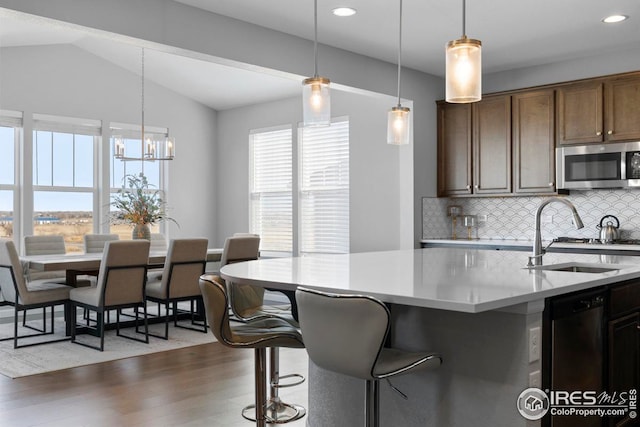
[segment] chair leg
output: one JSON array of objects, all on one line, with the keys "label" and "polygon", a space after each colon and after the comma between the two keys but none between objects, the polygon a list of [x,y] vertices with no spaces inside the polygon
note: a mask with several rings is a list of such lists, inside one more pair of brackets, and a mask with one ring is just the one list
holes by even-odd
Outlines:
[{"label": "chair leg", "polygon": [[[18,304],[17,299],[16,297],[16,302],[14,306],[14,349],[18,349]],[[25,317],[26,315],[26,309],[25,311]]]},{"label": "chair leg", "polygon": [[379,380],[367,380],[365,385],[366,389],[365,394],[365,427],[379,427]]},{"label": "chair leg", "polygon": [[101,310],[97,315],[99,332],[100,336],[100,351],[104,351],[104,344],[105,326],[104,322],[105,318],[104,314],[104,310]]},{"label": "chair leg", "polygon": [[[70,319],[69,319],[71,326],[70,325],[71,341],[72,343],[76,341],[76,332],[77,318],[76,320],[77,314],[77,308],[75,304],[76,303],[71,302],[70,305]],[[83,315],[85,311],[87,310],[83,310]]]},{"label": "chair leg", "polygon": [[254,371],[255,378],[255,403],[256,427],[266,427],[265,410],[264,406],[266,401],[266,348],[255,348],[255,373]]}]

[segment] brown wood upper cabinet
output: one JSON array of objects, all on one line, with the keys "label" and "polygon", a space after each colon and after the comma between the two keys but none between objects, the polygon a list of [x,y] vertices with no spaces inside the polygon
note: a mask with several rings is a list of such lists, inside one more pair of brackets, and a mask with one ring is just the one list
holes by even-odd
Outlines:
[{"label": "brown wood upper cabinet", "polygon": [[438,103],[438,149],[439,157],[438,196],[530,194],[555,192],[554,90],[537,91],[517,93],[513,95],[491,95],[474,104],[456,104]]},{"label": "brown wood upper cabinet", "polygon": [[624,76],[597,80],[561,86],[557,90],[557,121],[558,125],[557,144],[582,144],[629,140],[640,140],[640,122],[637,118],[640,114],[640,76]]},{"label": "brown wood upper cabinet", "polygon": [[554,119],[555,113],[554,89],[513,94],[512,99],[512,117],[513,145],[514,193],[555,193],[555,123]]},{"label": "brown wood upper cabinet", "polygon": [[450,104],[443,102],[438,102],[438,196],[446,196],[481,194],[502,194],[511,192],[511,141],[510,118],[511,111],[510,96],[488,96],[478,103],[470,104]]},{"label": "brown wood upper cabinet", "polygon": [[502,95],[485,97],[480,101],[472,104],[472,120],[473,128],[472,143],[473,149],[472,153],[473,165],[473,194],[502,194],[511,192],[511,97]]},{"label": "brown wood upper cabinet", "polygon": [[438,196],[465,195],[472,193],[471,136],[471,104],[450,104],[443,101],[437,103],[438,151]]}]

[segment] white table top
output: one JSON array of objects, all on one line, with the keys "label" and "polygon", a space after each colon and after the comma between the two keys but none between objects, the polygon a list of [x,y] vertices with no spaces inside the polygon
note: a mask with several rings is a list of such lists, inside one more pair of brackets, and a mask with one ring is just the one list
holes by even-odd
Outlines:
[{"label": "white table top", "polygon": [[504,308],[519,304],[541,300],[548,297],[640,277],[640,257],[559,253],[549,253],[544,256],[544,265],[568,262],[616,264],[621,269],[603,273],[578,273],[555,271],[530,270],[526,268],[528,253],[520,251],[496,251],[462,248],[427,248],[414,250],[375,252],[338,255],[322,255],[293,258],[266,259],[227,265],[221,269],[221,277],[235,282],[288,290],[303,286],[331,292],[372,295],[384,302],[472,313]]},{"label": "white table top", "polygon": [[[42,271],[50,271],[74,269],[82,270],[83,269],[98,269],[102,258],[102,253],[91,253],[87,254],[81,253],[68,253],[57,255],[42,255],[24,256],[20,257],[21,261],[31,269]],[[163,264],[166,257],[166,252],[150,252],[149,257],[149,264]],[[222,248],[207,249],[207,261],[212,262],[219,261],[222,253]]]}]

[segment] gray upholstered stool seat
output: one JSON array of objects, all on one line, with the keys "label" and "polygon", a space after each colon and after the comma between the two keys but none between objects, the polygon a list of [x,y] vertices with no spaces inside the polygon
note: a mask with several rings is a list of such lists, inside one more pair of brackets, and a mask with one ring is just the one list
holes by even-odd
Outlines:
[{"label": "gray upholstered stool seat", "polygon": [[224,282],[220,277],[212,275],[202,275],[199,282],[203,297],[208,322],[212,332],[220,343],[229,347],[240,348],[253,348],[255,352],[255,425],[263,427],[275,421],[268,417],[265,410],[268,403],[266,396],[266,349],[276,347],[301,348],[305,347],[298,329],[283,320],[275,318],[265,318],[231,325],[229,321],[229,302]]},{"label": "gray upholstered stool seat", "polygon": [[390,314],[388,309],[381,301],[367,296],[332,294],[299,287],[296,292],[300,325],[309,358],[320,368],[361,379],[366,380],[365,407],[365,426],[379,426],[379,380],[413,372],[418,369],[428,369],[440,366],[442,362],[441,356],[432,352],[411,352],[398,349],[384,347],[390,327]]}]

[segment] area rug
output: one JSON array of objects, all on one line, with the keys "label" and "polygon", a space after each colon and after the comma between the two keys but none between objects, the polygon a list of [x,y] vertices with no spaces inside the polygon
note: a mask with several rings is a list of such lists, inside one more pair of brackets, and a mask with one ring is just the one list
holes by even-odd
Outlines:
[{"label": "area rug", "polygon": [[[205,333],[178,328],[174,328],[172,324],[169,329],[169,341],[149,336],[149,344],[141,343],[116,336],[115,330],[107,331],[105,338],[105,348],[103,352],[66,341],[14,349],[12,340],[0,342],[0,374],[12,378],[34,375],[69,368],[148,354],[214,342],[215,338],[212,333]],[[13,336],[13,322],[7,323],[2,322],[0,326],[0,338]],[[164,331],[164,324],[150,325],[150,331],[161,335]],[[56,333],[53,337],[63,337],[63,323],[57,321]],[[99,344],[99,339],[91,336],[78,336],[85,341],[90,340],[92,344]],[[126,328],[122,333],[131,333],[134,328]],[[46,339],[51,339],[52,335],[48,335]]]}]

